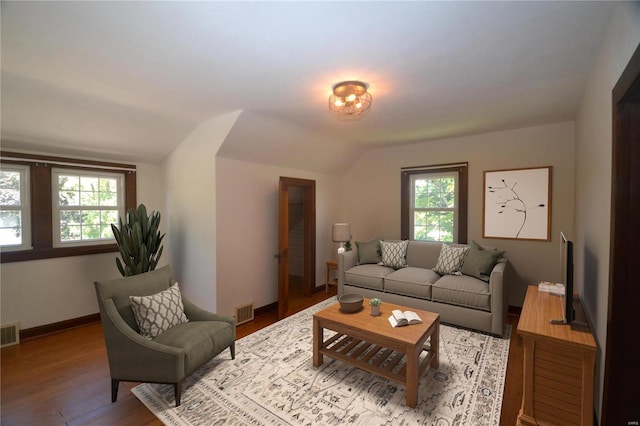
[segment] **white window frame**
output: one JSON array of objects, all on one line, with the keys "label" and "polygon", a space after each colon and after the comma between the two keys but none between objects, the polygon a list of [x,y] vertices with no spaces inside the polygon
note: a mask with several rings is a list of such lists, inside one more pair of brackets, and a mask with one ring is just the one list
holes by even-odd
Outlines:
[{"label": "white window frame", "polygon": [[1,167],[3,171],[10,171],[19,172],[20,176],[20,196],[21,204],[18,206],[1,205],[1,210],[12,210],[21,212],[21,223],[22,227],[21,232],[22,236],[22,240],[21,244],[4,245],[0,245],[2,252],[28,250],[32,249],[31,228],[30,185],[30,167],[27,165],[20,165],[3,163]]},{"label": "white window frame", "polygon": [[[53,168],[51,172],[52,174],[52,218],[53,248],[109,244],[109,243],[115,243],[115,238],[84,239],[71,241],[62,241],[60,230],[60,212],[64,210],[117,210],[119,219],[125,217],[125,179],[123,174],[105,172],[82,170],[77,170],[66,168]],[[58,183],[60,175],[72,175],[116,179],[118,192],[117,197],[117,206],[60,206],[59,201]]]},{"label": "white window frame", "polygon": [[[426,212],[431,212],[435,211],[440,212],[444,212],[453,211],[454,215],[453,242],[458,241],[459,211],[460,202],[459,201],[460,194],[459,175],[459,171],[445,171],[441,172],[427,172],[419,174],[412,174],[410,177],[410,196],[409,219],[409,240],[426,241],[443,241],[441,240],[417,240],[415,237],[415,228],[414,224],[415,220],[415,213],[423,211]],[[452,208],[419,208],[415,207],[415,182],[418,180],[443,178],[442,177],[454,177],[455,193],[455,206]]]}]

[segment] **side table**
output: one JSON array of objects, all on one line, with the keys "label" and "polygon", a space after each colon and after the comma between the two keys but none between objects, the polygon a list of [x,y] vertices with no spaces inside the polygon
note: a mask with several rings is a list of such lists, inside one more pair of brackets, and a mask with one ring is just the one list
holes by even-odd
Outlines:
[{"label": "side table", "polygon": [[333,259],[326,262],[326,273],[325,292],[328,292],[329,285],[333,285],[337,286],[337,277],[334,279],[330,279],[330,271],[333,270],[337,271],[338,269],[338,264],[337,259]]}]

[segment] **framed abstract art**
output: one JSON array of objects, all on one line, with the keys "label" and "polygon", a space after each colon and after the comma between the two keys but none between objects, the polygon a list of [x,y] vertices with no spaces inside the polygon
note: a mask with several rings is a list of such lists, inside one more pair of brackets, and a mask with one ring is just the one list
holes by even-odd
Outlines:
[{"label": "framed abstract art", "polygon": [[493,238],[550,241],[551,196],[552,166],[543,167],[488,171],[484,172],[483,186],[484,190],[483,221],[483,238]]}]

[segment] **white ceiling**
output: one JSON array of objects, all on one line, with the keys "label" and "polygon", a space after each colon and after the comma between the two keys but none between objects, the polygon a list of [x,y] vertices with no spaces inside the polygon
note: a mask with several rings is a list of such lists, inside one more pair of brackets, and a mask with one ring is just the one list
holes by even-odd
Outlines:
[{"label": "white ceiling", "polygon": [[[573,120],[608,24],[614,2],[205,2],[1,2],[1,66],[2,148],[35,150],[129,161],[160,162],[200,123],[232,111],[243,110],[218,154],[251,161],[336,174],[365,149],[381,145],[402,143]],[[335,83],[354,78],[368,83],[374,100],[370,113],[357,122],[338,121],[328,113],[327,100]]]}]

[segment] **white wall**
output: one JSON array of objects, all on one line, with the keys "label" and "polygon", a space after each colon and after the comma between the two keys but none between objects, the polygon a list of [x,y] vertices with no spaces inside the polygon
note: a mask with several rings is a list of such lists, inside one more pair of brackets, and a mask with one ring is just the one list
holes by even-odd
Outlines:
[{"label": "white wall", "polygon": [[[2,324],[18,321],[21,329],[26,329],[90,315],[99,312],[93,281],[120,278],[115,262],[117,252],[111,253],[20,262],[4,263],[0,266],[1,308],[1,320]],[[149,210],[160,210],[164,204],[164,192],[161,184],[163,172],[160,166],[145,164],[137,164],[137,195],[138,203],[144,203]],[[163,253],[160,263],[165,264],[169,257]],[[161,230],[165,229],[164,215],[161,224]]]},{"label": "white wall", "polygon": [[331,240],[331,224],[344,219],[339,215],[339,203],[340,179],[335,176],[217,157],[216,162],[216,183],[217,205],[216,213],[217,237],[217,254],[218,312],[229,315],[234,315],[234,307],[252,302],[257,309],[277,301],[278,295],[277,261],[274,257],[278,250],[278,196],[279,180],[280,176],[316,180],[316,267],[315,282],[317,287],[325,284],[325,261],[336,257],[337,246]]},{"label": "white wall", "polygon": [[[215,233],[215,154],[240,113],[236,112],[206,122],[194,130],[170,156],[163,165],[137,164],[137,202],[145,204],[149,211],[156,210],[162,212],[161,231],[166,232],[160,266],[170,263],[187,296],[195,300],[205,308],[216,310]],[[19,322],[21,329],[36,327],[98,313],[98,309],[93,282],[121,277],[115,265],[116,252],[103,254],[7,263],[0,265],[1,309],[1,323]]]},{"label": "white wall", "polygon": [[[541,280],[558,280],[560,275],[559,248],[559,231],[573,233],[574,183],[574,126],[572,122],[425,142],[416,144],[376,149],[365,154],[346,174],[342,188],[342,203],[346,221],[350,222],[354,240],[365,241],[380,235],[388,239],[398,239],[400,235],[400,171],[402,167],[464,162],[469,161],[469,183],[468,240],[504,249],[512,267],[509,283],[509,304],[515,306],[522,306],[527,285],[536,285]],[[531,167],[552,166],[552,242],[522,241],[498,239],[482,239],[483,171]]]},{"label": "white wall", "polygon": [[581,103],[576,123],[576,271],[575,282],[593,326],[598,346],[596,373],[596,391],[595,406],[598,419],[601,415],[608,304],[611,200],[612,148],[612,90],[640,41],[640,2],[621,2],[615,8],[601,52],[590,78]]},{"label": "white wall", "polygon": [[174,274],[186,296],[203,308],[212,311],[217,311],[216,292],[216,176],[215,155],[242,111],[236,111],[205,122],[196,128],[164,162],[166,201],[165,209],[168,220],[167,245],[171,247],[170,261]]}]

